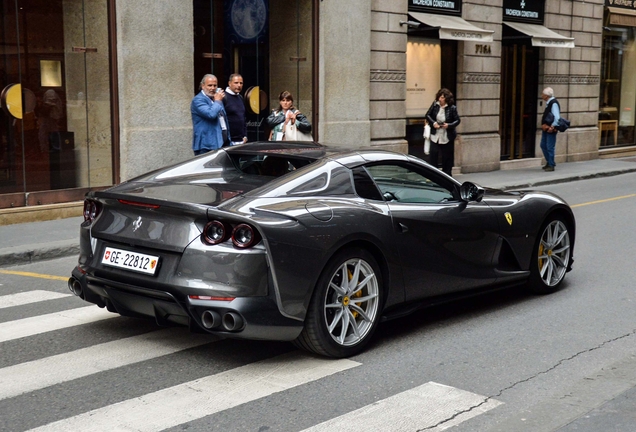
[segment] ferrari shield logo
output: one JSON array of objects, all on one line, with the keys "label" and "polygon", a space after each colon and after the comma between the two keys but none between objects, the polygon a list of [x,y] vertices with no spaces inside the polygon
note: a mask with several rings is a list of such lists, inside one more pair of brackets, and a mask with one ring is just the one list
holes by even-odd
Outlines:
[{"label": "ferrari shield logo", "polygon": [[512,217],[511,213],[507,212],[505,213],[505,217],[507,221],[510,224],[508,225],[512,225]]}]

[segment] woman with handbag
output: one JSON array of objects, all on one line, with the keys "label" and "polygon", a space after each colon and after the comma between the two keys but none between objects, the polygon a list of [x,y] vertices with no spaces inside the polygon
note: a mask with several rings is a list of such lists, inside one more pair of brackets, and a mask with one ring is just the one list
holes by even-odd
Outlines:
[{"label": "woman with handbag", "polygon": [[293,95],[288,91],[282,91],[279,96],[279,109],[273,110],[267,119],[267,123],[271,130],[270,141],[281,141],[285,140],[290,141],[313,141],[311,134],[312,126],[305,116],[293,106]]},{"label": "woman with handbag", "polygon": [[456,108],[453,95],[448,89],[442,88],[437,92],[435,102],[432,104],[425,118],[431,126],[430,137],[431,142],[430,147],[430,160],[432,165],[437,167],[439,154],[441,152],[442,160],[442,171],[451,176],[454,163],[454,142],[457,135],[456,128],[461,121]]}]

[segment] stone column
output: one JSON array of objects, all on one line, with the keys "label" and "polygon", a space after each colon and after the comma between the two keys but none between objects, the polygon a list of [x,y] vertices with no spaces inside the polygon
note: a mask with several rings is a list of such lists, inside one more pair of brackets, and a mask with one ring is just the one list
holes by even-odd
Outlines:
[{"label": "stone column", "polygon": [[369,0],[348,0],[346,1],[328,1],[320,2],[319,47],[319,140],[325,144],[355,147],[368,146],[370,138],[369,115],[369,91],[371,6]]},{"label": "stone column", "polygon": [[467,0],[463,1],[462,16],[465,20],[481,28],[494,31],[494,41],[490,43],[462,41],[458,42],[457,92],[455,96],[461,123],[458,129],[455,152],[455,169],[464,173],[499,170],[500,166],[500,142],[499,127],[501,64],[501,32],[502,14],[501,3],[494,5],[490,2]]},{"label": "stone column", "polygon": [[120,123],[120,169],[122,181],[163,166],[182,161],[192,156],[191,143],[192,131],[190,104],[192,98],[193,32],[193,5],[191,0],[117,0],[117,47]]},{"label": "stone column", "polygon": [[400,26],[400,21],[407,21],[407,1],[389,1],[373,0],[372,5],[371,25],[370,101],[371,139],[371,145],[381,147],[388,150],[393,150],[408,153],[408,144],[405,139],[406,127],[406,62],[407,26]]},{"label": "stone column", "polygon": [[[559,102],[563,116],[571,120],[571,126],[567,133],[558,133],[555,159],[557,163],[595,159],[599,156],[598,151],[599,145],[597,124],[598,120],[603,12],[603,1],[585,1],[556,0],[545,2],[545,26],[561,34],[574,38],[575,48],[571,49],[555,48],[545,48],[543,61],[540,67],[540,88],[537,92],[538,98],[543,87],[552,87]],[[538,108],[536,156],[543,154],[539,147],[541,133],[540,126],[544,105]]]}]

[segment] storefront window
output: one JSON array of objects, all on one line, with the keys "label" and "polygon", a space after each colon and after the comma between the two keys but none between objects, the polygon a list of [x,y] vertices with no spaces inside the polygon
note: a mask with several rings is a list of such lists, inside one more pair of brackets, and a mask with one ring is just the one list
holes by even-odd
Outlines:
[{"label": "storefront window", "polygon": [[599,118],[599,129],[601,133],[600,148],[608,148],[614,146],[631,145],[635,143],[634,131],[636,104],[636,83],[633,72],[636,68],[636,33],[633,27],[605,27],[603,34]]},{"label": "storefront window", "polygon": [[[113,184],[113,168],[110,90],[109,67],[108,11],[107,0],[0,0],[0,86],[2,102],[0,113],[0,208],[45,204],[78,200],[91,188]],[[90,26],[84,19],[90,15]]]},{"label": "storefront window", "polygon": [[423,150],[424,143],[423,134],[426,113],[435,99],[436,94],[440,88],[447,88],[455,95],[456,84],[457,42],[431,37],[431,31],[409,30],[406,57],[407,61],[406,74],[406,85],[407,89],[406,104],[407,123],[406,128],[406,137],[409,147],[409,153],[430,162]]},{"label": "storefront window", "polygon": [[420,157],[434,165],[438,165],[438,161],[432,161],[424,152],[423,130],[425,125],[425,117],[439,90],[445,88],[458,97],[456,90],[457,84],[458,41],[474,41],[493,42],[492,31],[483,29],[468,22],[461,17],[463,4],[461,0],[450,2],[424,2],[416,0],[408,0],[408,21],[400,21],[400,25],[407,25],[408,35],[406,55],[406,85],[407,89],[406,104],[406,136],[410,154]]},{"label": "storefront window", "polygon": [[267,140],[270,134],[264,119],[279,105],[278,96],[283,91],[292,92],[295,107],[314,122],[313,38],[312,24],[313,20],[313,0],[194,0],[194,38],[195,60],[193,90],[198,93],[201,78],[209,72],[217,76],[220,87],[226,87],[230,74],[237,73],[242,74],[244,85],[242,93],[246,104],[248,141]]}]

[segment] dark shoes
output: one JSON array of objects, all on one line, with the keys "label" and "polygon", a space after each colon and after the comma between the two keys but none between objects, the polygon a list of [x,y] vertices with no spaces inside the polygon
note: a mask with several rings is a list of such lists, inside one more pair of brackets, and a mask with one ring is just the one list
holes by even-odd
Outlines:
[{"label": "dark shoes", "polygon": [[555,167],[554,166],[546,165],[545,166],[541,168],[546,172],[550,172],[555,171]]}]

